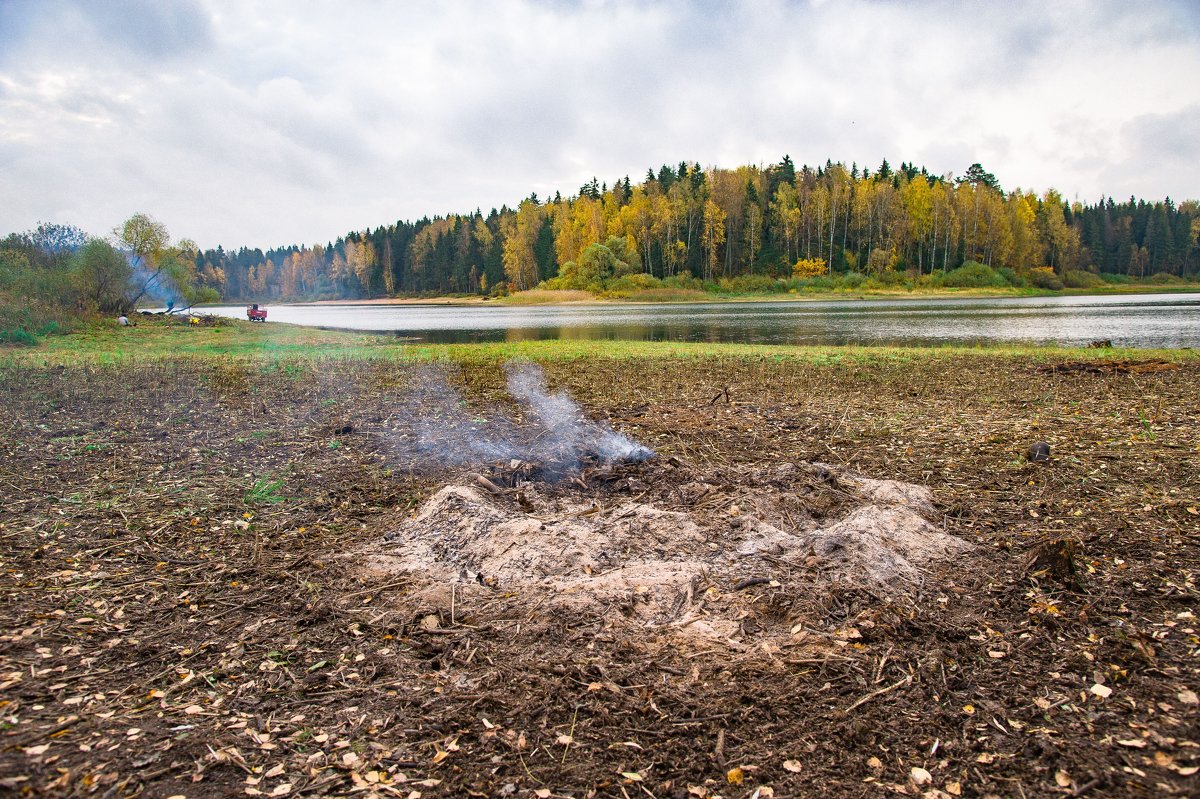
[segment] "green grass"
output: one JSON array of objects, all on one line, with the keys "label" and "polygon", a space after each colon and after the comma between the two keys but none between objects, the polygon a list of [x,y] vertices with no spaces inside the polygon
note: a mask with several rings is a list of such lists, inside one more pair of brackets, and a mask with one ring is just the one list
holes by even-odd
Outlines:
[{"label": "green grass", "polygon": [[180,357],[246,357],[286,360],[298,357],[362,356],[373,349],[393,349],[396,345],[395,339],[384,336],[321,330],[277,323],[259,325],[240,320],[228,320],[215,327],[186,325],[147,320],[134,327],[94,326],[69,334],[46,338],[39,347],[0,351],[0,361],[43,362],[49,365],[78,362],[115,363],[132,360],[176,359]]},{"label": "green grass", "polygon": [[1198,353],[1191,350],[1095,349],[1018,345],[914,347],[876,346],[821,346],[577,340],[543,340],[466,344],[413,344],[388,336],[324,330],[278,323],[257,326],[238,319],[213,327],[144,323],[132,328],[98,328],[45,339],[39,347],[10,350],[0,355],[0,366],[45,366],[83,364],[121,364],[188,359],[217,362],[242,361],[289,373],[297,370],[297,362],[328,359],[484,362],[525,359],[548,362],[587,359],[642,359],[646,358],[783,360],[797,359],[816,364],[849,364],[980,355],[997,355],[1030,360],[1122,358],[1138,359],[1157,358],[1175,361],[1195,359]]},{"label": "green grass", "polygon": [[272,504],[284,502],[287,498],[278,493],[284,484],[283,479],[262,478],[256,481],[254,485],[247,492],[244,498],[247,504]]}]

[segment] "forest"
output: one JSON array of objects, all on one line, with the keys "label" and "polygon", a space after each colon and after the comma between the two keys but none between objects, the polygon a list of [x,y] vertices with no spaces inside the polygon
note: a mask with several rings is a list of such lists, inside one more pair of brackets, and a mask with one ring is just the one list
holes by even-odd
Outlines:
[{"label": "forest", "polygon": [[1003,190],[996,177],[976,163],[958,178],[904,163],[894,170],[885,159],[875,170],[839,163],[798,167],[785,155],[777,165],[706,169],[688,162],[649,171],[639,184],[625,177],[607,185],[594,178],[570,197],[526,198],[514,208],[423,218],[352,232],[326,245],[203,251],[196,259],[198,280],[227,299],[268,300],[359,298],[431,294],[500,294],[538,287],[603,290],[622,278],[625,285],[758,289],[820,287],[832,279],[873,280],[884,285],[910,284],[977,263],[986,280],[1045,288],[1079,287],[1157,276],[1159,283],[1193,276],[1200,268],[1200,203],[1103,198],[1095,204],[1069,202],[1056,191]]}]

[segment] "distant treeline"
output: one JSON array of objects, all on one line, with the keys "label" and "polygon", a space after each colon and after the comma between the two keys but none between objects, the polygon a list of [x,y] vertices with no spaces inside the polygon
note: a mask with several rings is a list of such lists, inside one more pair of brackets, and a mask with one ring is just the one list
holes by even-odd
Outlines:
[{"label": "distant treeline", "polygon": [[607,186],[594,179],[572,196],[540,200],[535,194],[511,208],[406,221],[353,233],[323,246],[203,251],[196,261],[199,284],[217,289],[225,299],[364,298],[421,293],[494,293],[531,288],[553,277],[559,287],[588,288],[577,265],[595,261],[595,245],[609,245],[626,273],[643,273],[661,278],[683,275],[706,281],[750,275],[774,276],[852,273],[878,278],[904,273],[912,276],[949,271],[969,261],[1017,272],[1085,272],[1144,277],[1161,274],[1189,277],[1200,271],[1200,203],[1104,199],[1093,205],[1068,202],[1056,192],[1004,191],[994,176],[975,163],[962,177],[938,176],[908,163],[894,169],[885,161],[874,170],[828,162],[823,167],[798,167],[786,155],[778,164],[709,170],[686,162],[649,171],[639,184],[626,177]]},{"label": "distant treeline", "polygon": [[1162,274],[1191,277],[1200,267],[1200,209],[1194,199],[1184,203],[1104,200],[1094,205],[1067,202],[1057,192],[1003,191],[995,177],[976,164],[957,180],[905,163],[895,170],[885,161],[874,170],[828,162],[822,167],[796,167],[787,156],[773,166],[707,170],[686,162],[649,171],[640,183],[621,178],[608,187],[593,179],[572,197],[526,198],[515,208],[429,218],[355,232],[325,246],[203,252],[198,264],[200,280],[229,299],[373,298],[395,294],[500,292],[525,289],[571,271],[588,247],[618,239],[633,271],[658,277],[689,275],[703,282],[747,275],[790,277],[798,260],[821,264],[829,275],[850,271],[873,277],[896,272],[918,275],[951,270],[969,261],[1018,271],[1050,268],[1060,275],[1072,270],[1141,277]]}]

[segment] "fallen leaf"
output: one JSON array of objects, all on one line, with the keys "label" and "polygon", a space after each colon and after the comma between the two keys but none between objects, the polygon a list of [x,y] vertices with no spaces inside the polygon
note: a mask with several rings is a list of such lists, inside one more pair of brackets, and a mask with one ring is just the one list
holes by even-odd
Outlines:
[{"label": "fallen leaf", "polygon": [[985,752],[978,755],[975,759],[976,763],[987,764],[992,764],[995,760],[995,755],[991,753]]},{"label": "fallen leaf", "polygon": [[802,770],[802,766],[800,762],[796,760],[785,760],[783,763],[783,768],[787,771],[794,773],[798,773]]},{"label": "fallen leaf", "polygon": [[562,745],[567,746],[573,743],[574,741],[572,736],[564,734],[560,734],[556,739],[556,743]]},{"label": "fallen leaf", "polygon": [[632,772],[620,772],[622,776],[631,781],[636,782],[640,782],[644,779],[640,773],[630,771]]},{"label": "fallen leaf", "polygon": [[192,704],[184,708],[184,713],[188,715],[195,715],[200,714],[204,712],[202,707],[196,704]]},{"label": "fallen leaf", "polygon": [[946,784],[945,788],[946,792],[953,796],[962,796],[962,787],[960,782],[954,781]]},{"label": "fallen leaf", "polygon": [[774,793],[773,788],[766,786],[759,786],[751,795],[748,799],[769,799],[770,797],[774,797]]},{"label": "fallen leaf", "polygon": [[282,764],[278,764],[273,767],[264,774],[264,778],[270,778],[278,776],[286,770]]},{"label": "fallen leaf", "polygon": [[867,766],[873,770],[877,771],[883,769],[883,764],[879,758],[875,756],[871,756],[866,762]]},{"label": "fallen leaf", "polygon": [[1161,767],[1170,768],[1174,766],[1174,758],[1162,751],[1156,751],[1153,757],[1155,764]]},{"label": "fallen leaf", "polygon": [[997,650],[991,650],[988,652],[988,656],[993,659],[1001,659],[1006,657],[1007,653],[1003,651]]},{"label": "fallen leaf", "polygon": [[1094,695],[1101,698],[1106,698],[1110,697],[1112,693],[1112,689],[1106,686],[1096,683],[1089,690]]},{"label": "fallen leaf", "polygon": [[534,795],[540,799],[548,799],[553,793],[548,789],[543,788],[534,790]]},{"label": "fallen leaf", "polygon": [[932,776],[929,771],[921,767],[913,767],[910,771],[910,778],[915,785],[919,786],[923,786],[932,782]]},{"label": "fallen leaf", "polygon": [[1189,689],[1185,689],[1177,693],[1177,698],[1181,703],[1194,705],[1200,703],[1200,697],[1198,697],[1197,693]]},{"label": "fallen leaf", "polygon": [[276,786],[271,792],[271,796],[284,796],[288,794],[292,791],[293,787],[292,783],[283,783]]},{"label": "fallen leaf", "polygon": [[1200,769],[1200,767],[1194,766],[1189,766],[1187,767],[1176,767],[1176,772],[1182,776],[1191,776],[1196,774]]},{"label": "fallen leaf", "polygon": [[44,744],[36,746],[25,747],[23,751],[29,756],[38,756],[43,754],[50,748],[50,744]]},{"label": "fallen leaf", "polygon": [[726,777],[729,784],[736,785],[741,785],[744,780],[744,770],[740,767],[735,767],[727,771]]},{"label": "fallen leaf", "polygon": [[1071,778],[1068,773],[1062,770],[1056,771],[1054,776],[1056,784],[1060,787],[1065,788],[1070,787],[1072,783]]},{"label": "fallen leaf", "polygon": [[1146,741],[1142,739],[1123,739],[1116,742],[1121,746],[1140,749],[1146,747],[1147,745]]},{"label": "fallen leaf", "polygon": [[963,713],[967,715],[972,715],[975,713],[975,709],[973,705],[968,704],[963,706]]}]

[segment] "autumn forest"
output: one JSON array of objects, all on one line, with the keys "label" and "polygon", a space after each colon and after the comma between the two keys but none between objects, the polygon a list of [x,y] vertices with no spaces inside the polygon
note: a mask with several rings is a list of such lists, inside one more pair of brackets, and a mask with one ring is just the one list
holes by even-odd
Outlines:
[{"label": "autumn forest", "polygon": [[635,286],[670,285],[695,288],[804,286],[847,277],[890,285],[932,279],[967,265],[1005,276],[1008,284],[1055,288],[1093,281],[1154,277],[1162,283],[1200,271],[1200,204],[1193,200],[1069,202],[1056,191],[1007,190],[978,163],[959,176],[939,176],[909,163],[893,169],[886,160],[873,169],[838,163],[797,167],[786,155],[777,165],[704,169],[690,162],[649,171],[639,183],[625,177],[609,184],[593,179],[570,197],[526,198],[513,208],[404,221],[351,233],[326,245],[203,251],[196,261],[198,281],[229,299],[294,300],[460,293],[499,294],[538,287],[602,289],[618,279]]}]

